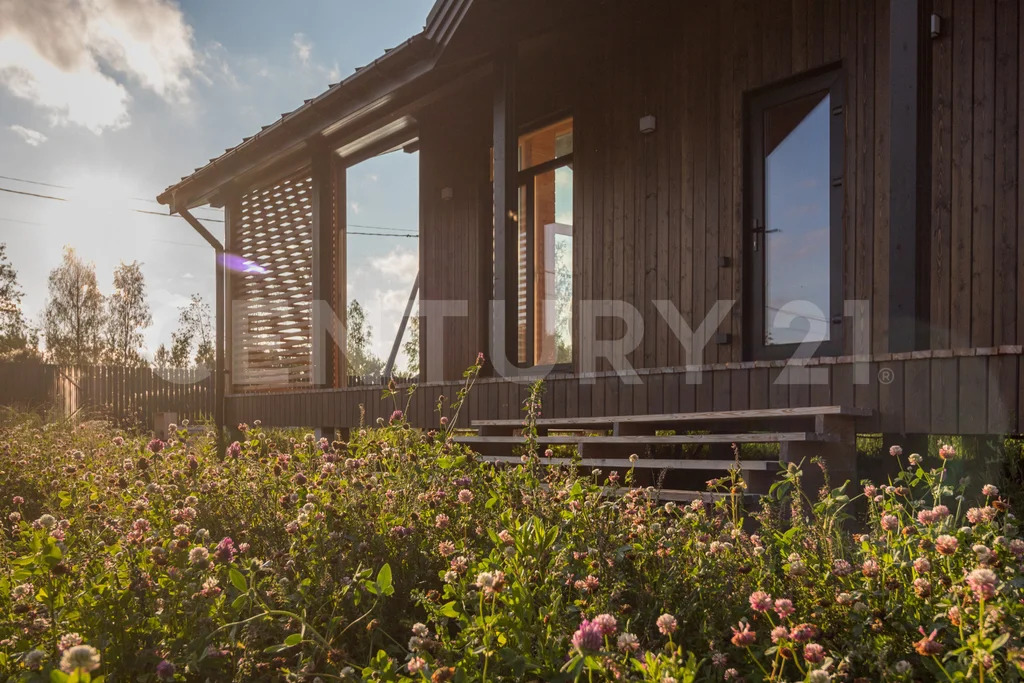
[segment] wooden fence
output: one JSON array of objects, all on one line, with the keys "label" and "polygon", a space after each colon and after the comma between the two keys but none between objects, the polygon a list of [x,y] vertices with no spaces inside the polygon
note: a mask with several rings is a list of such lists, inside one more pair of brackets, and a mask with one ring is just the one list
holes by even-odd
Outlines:
[{"label": "wooden fence", "polygon": [[57,418],[87,415],[99,415],[119,421],[151,427],[156,413],[176,412],[179,420],[187,418],[195,422],[212,416],[214,401],[213,374],[205,368],[174,369],[130,368],[101,366],[69,367],[31,363],[0,363],[0,405],[34,409],[52,409]]}]

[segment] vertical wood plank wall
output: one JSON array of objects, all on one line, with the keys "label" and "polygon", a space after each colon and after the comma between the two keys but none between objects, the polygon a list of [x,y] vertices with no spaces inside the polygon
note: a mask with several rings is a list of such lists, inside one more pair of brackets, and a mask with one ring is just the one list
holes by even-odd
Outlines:
[{"label": "vertical wood plank wall", "polygon": [[[708,345],[703,362],[741,362],[743,341],[744,93],[841,61],[846,77],[847,101],[843,280],[845,298],[869,299],[872,306],[872,352],[888,351],[888,123],[889,111],[888,0],[724,0],[680,3],[628,3],[627,9],[596,24],[597,28],[522,54],[519,121],[528,122],[563,111],[574,116],[575,156],[574,227],[575,295],[577,299],[622,299],[639,308],[645,323],[644,341],[628,357],[635,368],[675,367],[688,361],[651,301],[668,298],[695,328],[719,298],[737,302],[719,331],[729,333],[729,343]],[[421,131],[424,296],[468,296],[470,311],[486,309],[486,289],[464,286],[488,267],[491,218],[472,198],[472,183],[488,184],[489,113],[489,90],[477,88],[438,104]],[[455,377],[483,347],[487,337],[471,323],[446,323],[444,377]],[[620,321],[599,320],[598,335],[609,340],[622,334]],[[656,132],[640,135],[639,118],[655,114]],[[451,202],[440,201],[439,190],[460,183]],[[851,333],[846,335],[847,352],[852,351]]]},{"label": "vertical wood plank wall", "polygon": [[[420,302],[467,300],[466,316],[444,319],[443,349],[431,349],[428,331],[422,319],[419,333],[422,370],[430,375],[438,368],[427,368],[427,360],[436,352],[443,366],[437,377],[458,378],[480,351],[486,352],[486,322],[488,318],[493,244],[492,195],[489,173],[491,134],[490,91],[486,90],[461,97],[455,106],[449,103],[426,112],[420,118],[421,141],[420,156],[420,263],[421,283]],[[450,199],[442,199],[442,192],[450,193]]]},{"label": "vertical wood plank wall", "polygon": [[[637,369],[677,368],[689,361],[650,301],[665,298],[695,327],[718,298],[738,301],[719,331],[730,333],[728,344],[708,346],[703,362],[715,366],[701,384],[688,384],[682,371],[650,372],[634,387],[609,374],[589,383],[567,376],[549,378],[546,414],[556,416],[849,404],[877,411],[859,429],[915,433],[998,433],[1024,430],[1024,369],[1019,346],[1024,338],[1024,247],[1018,223],[1024,211],[1020,131],[1024,118],[1024,8],[1015,0],[931,0],[931,9],[941,17],[941,36],[924,41],[930,127],[927,261],[919,265],[928,291],[929,351],[889,355],[889,0],[655,0],[590,5],[609,15],[521,43],[517,114],[524,128],[554,115],[574,117],[574,299],[622,299],[640,309],[647,333],[628,358]],[[867,384],[855,385],[849,360],[823,359],[830,381],[824,385],[776,385],[782,367],[743,362],[745,207],[744,94],[833,63],[843,65],[846,87],[843,230],[843,298],[871,301],[871,365]],[[488,84],[476,83],[418,113],[421,135],[421,267],[423,300],[467,300],[467,316],[445,319],[441,373],[453,381],[487,344],[492,248],[490,153],[492,93]],[[235,417],[296,425],[315,403],[343,427],[357,424],[361,404],[369,417],[386,416],[376,389],[231,399]],[[468,402],[467,418],[516,417],[526,392],[522,385],[492,380],[479,386]],[[415,423],[429,427],[436,398],[455,395],[455,384],[422,386],[410,411]],[[623,332],[619,321],[601,320],[597,333],[610,340]],[[638,120],[649,113],[657,118],[654,133],[641,135]],[[421,368],[432,355],[427,333],[421,328]],[[878,380],[882,370],[895,379],[887,385]],[[853,351],[849,332],[844,353]],[[286,408],[289,419],[273,415]]]},{"label": "vertical wood plank wall", "polygon": [[932,206],[930,287],[932,348],[961,348],[1018,343],[1024,336],[1024,267],[1024,241],[1020,240],[1019,221],[1024,208],[1024,193],[1018,180],[1024,169],[1019,143],[1020,130],[1024,122],[1021,81],[1024,76],[1024,14],[1017,0],[934,0],[934,11],[943,18],[943,35],[932,43]]}]

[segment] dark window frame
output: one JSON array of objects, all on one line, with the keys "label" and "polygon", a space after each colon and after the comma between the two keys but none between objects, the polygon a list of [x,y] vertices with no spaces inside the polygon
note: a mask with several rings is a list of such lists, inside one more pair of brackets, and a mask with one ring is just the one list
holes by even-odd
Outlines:
[{"label": "dark window frame", "polygon": [[[571,327],[573,334],[572,357],[569,362],[538,365],[531,360],[535,357],[535,331],[536,327],[534,270],[535,266],[535,230],[533,214],[535,186],[535,177],[565,167],[573,168],[573,205],[575,209],[576,177],[574,166],[575,138],[576,133],[575,119],[572,113],[560,113],[536,121],[520,129],[519,138],[566,120],[571,120],[574,139],[572,152],[520,170],[517,175],[517,190],[521,191],[525,186],[526,198],[526,216],[519,215],[519,220],[525,220],[526,244],[526,293],[528,314],[526,320],[526,362],[519,362],[518,345],[515,351],[515,366],[519,368],[552,372],[572,372],[577,360],[577,341],[575,337],[576,283],[573,284],[572,302],[573,320]],[[513,300],[518,301],[518,288],[512,285]],[[573,224],[574,256],[575,252],[575,214]],[[518,257],[511,262],[518,268]],[[518,326],[518,317],[512,323]]]},{"label": "dark window frame", "polygon": [[[845,179],[845,115],[844,70],[837,63],[752,92],[747,97],[745,123],[747,140],[746,167],[746,198],[747,218],[743,229],[746,281],[744,292],[746,296],[744,345],[746,358],[758,360],[776,360],[820,356],[837,356],[843,353],[844,339],[843,298],[844,279],[843,275]],[[829,252],[830,306],[829,337],[827,341],[768,345],[764,343],[765,331],[765,184],[764,123],[766,110],[827,89],[830,99],[829,164],[829,204],[830,245]]]}]

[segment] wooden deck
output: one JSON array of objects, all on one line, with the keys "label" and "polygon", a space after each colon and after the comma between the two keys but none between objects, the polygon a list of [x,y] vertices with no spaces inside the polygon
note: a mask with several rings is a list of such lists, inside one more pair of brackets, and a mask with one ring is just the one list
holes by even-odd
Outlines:
[{"label": "wooden deck", "polygon": [[[683,413],[844,405],[866,412],[854,420],[859,433],[924,434],[1019,434],[1024,423],[1024,373],[1020,345],[957,352],[945,350],[874,356],[860,371],[867,383],[854,384],[856,368],[852,358],[822,358],[809,365],[826,371],[826,384],[778,384],[783,364],[772,361],[704,366],[701,384],[688,384],[686,368],[639,370],[640,384],[627,384],[612,374],[550,376],[546,382],[542,419],[555,419],[613,415],[640,416],[656,413]],[[361,387],[264,394],[239,394],[228,396],[227,409],[230,424],[257,419],[274,426],[350,428],[360,426],[360,409],[366,409],[363,424],[373,424],[377,418],[389,418],[396,406],[393,400],[383,401],[379,388]],[[468,427],[473,420],[520,419],[529,388],[528,383],[486,378],[478,380],[459,417],[461,425]],[[430,428],[439,425],[434,408],[440,396],[455,397],[461,383],[431,383],[418,386],[409,405],[408,416],[413,425]]]}]

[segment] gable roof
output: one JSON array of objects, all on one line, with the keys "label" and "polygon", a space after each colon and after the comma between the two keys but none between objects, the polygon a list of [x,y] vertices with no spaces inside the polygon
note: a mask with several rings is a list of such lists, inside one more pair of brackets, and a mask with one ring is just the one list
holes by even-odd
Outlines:
[{"label": "gable roof", "polygon": [[269,167],[286,163],[289,156],[308,157],[307,143],[329,129],[336,133],[348,126],[353,127],[365,124],[367,116],[380,108],[376,104],[396,90],[431,72],[474,0],[437,0],[429,13],[423,30],[341,81],[328,87],[326,91],[304,103],[222,153],[166,189],[156,200],[170,208],[171,213],[216,201],[224,186],[252,176]]}]

